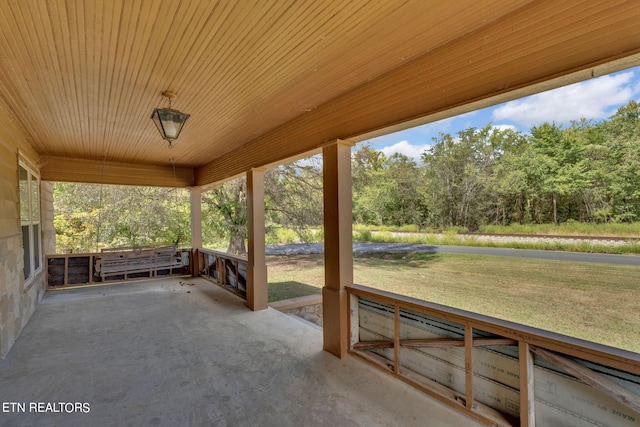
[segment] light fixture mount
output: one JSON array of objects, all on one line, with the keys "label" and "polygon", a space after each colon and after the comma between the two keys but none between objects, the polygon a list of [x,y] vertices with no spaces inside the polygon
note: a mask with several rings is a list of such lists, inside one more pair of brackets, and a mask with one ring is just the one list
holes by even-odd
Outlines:
[{"label": "light fixture mount", "polygon": [[171,108],[172,106],[172,101],[178,97],[174,92],[168,91],[162,92],[162,96],[169,100],[169,108],[162,108],[164,109],[155,108],[152,113],[151,118],[156,125],[163,139],[169,142],[169,148],[171,148],[173,143],[179,136],[186,121],[191,116]]}]

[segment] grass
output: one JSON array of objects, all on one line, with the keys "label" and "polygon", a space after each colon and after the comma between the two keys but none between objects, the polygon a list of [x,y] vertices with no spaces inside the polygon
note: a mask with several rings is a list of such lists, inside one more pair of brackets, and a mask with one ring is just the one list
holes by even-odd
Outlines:
[{"label": "grass", "polygon": [[595,253],[622,254],[640,254],[640,242],[627,242],[622,245],[609,245],[586,242],[573,243],[553,242],[503,242],[479,240],[471,236],[461,236],[450,233],[439,234],[411,233],[398,235],[388,231],[376,232],[366,230],[354,232],[354,241],[364,242],[421,244],[438,245],[449,245],[483,247],[495,247],[524,249],[566,251]]},{"label": "grass", "polygon": [[[633,351],[640,352],[640,271],[637,267],[502,257],[453,254],[367,254],[354,257],[354,281],[360,284],[491,316]],[[322,255],[295,256],[273,256],[268,258],[270,291],[274,293],[279,283],[298,283],[306,285],[298,296],[294,285],[284,293],[289,298],[308,294],[312,286],[319,293],[324,280]]]},{"label": "grass", "polygon": [[420,228],[416,225],[412,224],[401,226],[372,225],[358,224],[353,224],[352,228],[355,231],[378,231],[401,232],[421,232]]},{"label": "grass", "polygon": [[321,288],[316,286],[308,285],[307,284],[295,281],[286,281],[282,282],[270,282],[268,285],[268,303],[304,296],[321,294]]},{"label": "grass", "polygon": [[484,226],[480,227],[480,232],[494,234],[527,234],[550,235],[581,236],[602,236],[625,237],[640,237],[640,222],[632,223],[609,223],[605,224],[583,223],[575,221],[557,225],[553,224],[528,224],[524,225],[518,224],[514,224],[507,226]]},{"label": "grass", "polygon": [[323,259],[322,255],[294,255],[290,256],[268,256],[268,275],[269,279],[268,288],[269,297],[268,301],[272,302],[315,294],[320,294],[324,281]]},{"label": "grass", "polygon": [[[507,226],[497,225],[485,225],[480,227],[479,233],[498,234],[524,234],[570,236],[600,236],[623,237],[640,237],[640,222],[632,223],[582,223],[575,220],[560,224],[512,224]],[[353,227],[354,232],[388,232],[439,233],[452,235],[469,231],[463,227],[454,227],[443,229],[421,229],[416,225],[393,226],[354,224]]]}]

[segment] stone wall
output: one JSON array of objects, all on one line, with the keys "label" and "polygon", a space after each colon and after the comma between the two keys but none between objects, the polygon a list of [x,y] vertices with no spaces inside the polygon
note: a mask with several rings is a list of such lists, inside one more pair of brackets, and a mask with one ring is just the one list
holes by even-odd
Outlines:
[{"label": "stone wall", "polygon": [[[19,160],[29,165],[34,171],[38,171],[39,158],[37,153],[4,111],[0,107],[0,359],[5,357],[35,310],[45,291],[45,269],[44,256],[41,262],[41,269],[35,273],[32,280],[25,284],[24,280],[23,247],[19,211],[19,187],[18,168]],[[50,239],[54,236],[53,225],[52,187],[49,182],[41,185],[41,221],[43,254],[51,249]]]},{"label": "stone wall", "polygon": [[284,313],[296,316],[302,318],[319,326],[323,326],[322,295],[310,295],[307,296],[274,302],[270,304],[270,307],[278,310]]},{"label": "stone wall", "polygon": [[323,325],[322,308],[322,303],[318,303],[316,304],[308,305],[285,311],[285,313],[294,315],[316,324],[316,325],[321,326]]},{"label": "stone wall", "polygon": [[4,358],[18,337],[28,320],[35,310],[45,291],[44,270],[40,271],[29,284],[27,289],[23,289],[23,258],[22,235],[13,236],[0,238],[0,254],[3,255],[0,262],[0,358]]}]

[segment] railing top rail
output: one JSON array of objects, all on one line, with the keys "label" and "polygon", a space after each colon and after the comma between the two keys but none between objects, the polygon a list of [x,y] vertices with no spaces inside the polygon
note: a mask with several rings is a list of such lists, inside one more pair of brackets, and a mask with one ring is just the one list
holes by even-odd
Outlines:
[{"label": "railing top rail", "polygon": [[45,257],[47,259],[70,258],[75,257],[99,256],[102,254],[98,252],[89,252],[87,253],[76,253],[54,254],[46,254]]},{"label": "railing top rail", "polygon": [[248,260],[246,256],[237,255],[229,254],[223,251],[209,249],[203,248],[198,248],[198,252],[210,254],[222,257],[239,261],[243,262],[247,262]]},{"label": "railing top rail", "polygon": [[549,331],[443,305],[360,285],[355,284],[346,287],[347,292],[356,295],[369,298],[415,311],[437,316],[443,319],[474,327],[481,330],[560,352],[597,363],[606,365],[636,374],[640,374],[640,353],[633,352]]},{"label": "railing top rail", "polygon": [[[88,252],[86,253],[76,253],[54,254],[46,254],[44,259],[72,258],[77,257],[98,256],[99,257],[104,254],[101,252]],[[176,251],[179,252],[191,251],[193,248],[177,248]]]}]

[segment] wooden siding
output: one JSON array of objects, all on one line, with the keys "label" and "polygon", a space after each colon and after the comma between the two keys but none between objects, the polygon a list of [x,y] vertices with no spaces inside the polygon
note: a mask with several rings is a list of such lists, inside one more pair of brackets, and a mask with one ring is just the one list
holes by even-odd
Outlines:
[{"label": "wooden siding", "polygon": [[120,163],[108,161],[100,161],[51,157],[41,157],[41,176],[43,180],[66,182],[102,183],[108,184],[154,186],[167,187],[185,187],[194,185],[194,171],[190,168],[161,165],[135,164]]}]

